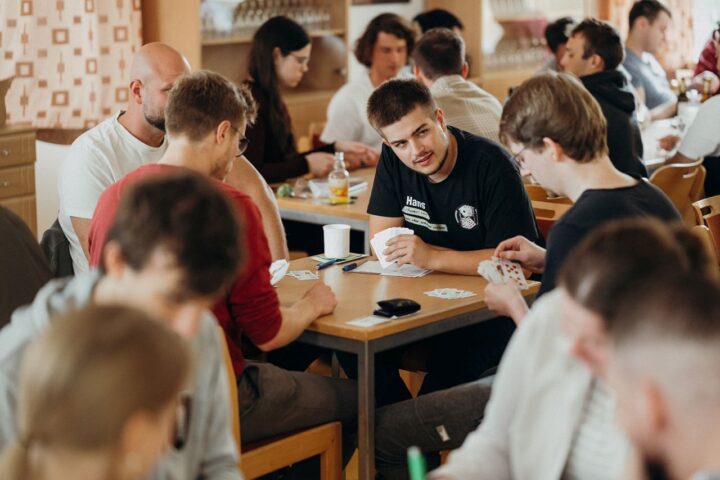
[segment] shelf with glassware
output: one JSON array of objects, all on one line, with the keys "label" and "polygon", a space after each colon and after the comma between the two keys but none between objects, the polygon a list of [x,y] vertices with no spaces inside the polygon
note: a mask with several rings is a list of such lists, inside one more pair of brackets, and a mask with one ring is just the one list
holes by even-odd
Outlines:
[{"label": "shelf with glassware", "polygon": [[181,2],[174,0],[142,0],[144,41],[163,41],[177,48],[185,54],[193,67],[217,71],[233,81],[243,81],[246,75],[246,65],[254,32],[267,20],[278,15],[284,15],[296,21],[306,29],[312,40],[312,53],[309,68],[298,88],[283,93],[293,124],[293,129],[296,137],[307,135],[309,124],[325,122],[326,107],[336,90],[346,82],[348,64],[348,16],[350,0],[201,0],[189,0]]},{"label": "shelf with glassware", "polygon": [[426,8],[441,8],[449,10],[461,19],[465,25],[463,34],[470,63],[470,78],[502,101],[506,97],[509,88],[518,85],[531,76],[550,56],[544,37],[545,26],[556,19],[565,16],[580,18],[592,13],[587,1],[579,2],[575,0],[426,0]]}]

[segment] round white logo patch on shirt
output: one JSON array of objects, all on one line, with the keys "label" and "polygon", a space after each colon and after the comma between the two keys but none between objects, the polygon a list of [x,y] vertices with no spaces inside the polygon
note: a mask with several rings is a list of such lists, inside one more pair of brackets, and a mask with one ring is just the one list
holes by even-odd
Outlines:
[{"label": "round white logo patch on shirt", "polygon": [[478,226],[478,216],[477,211],[474,206],[466,205],[462,205],[455,210],[455,218],[457,222],[462,228],[470,230]]}]

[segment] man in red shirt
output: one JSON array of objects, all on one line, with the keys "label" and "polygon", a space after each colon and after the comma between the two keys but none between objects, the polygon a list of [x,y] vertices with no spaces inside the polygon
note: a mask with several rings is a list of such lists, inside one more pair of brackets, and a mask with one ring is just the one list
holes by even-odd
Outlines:
[{"label": "man in red shirt", "polygon": [[244,223],[247,260],[226,297],[214,307],[214,312],[225,333],[238,382],[243,443],[256,441],[302,428],[335,420],[342,421],[344,427],[353,423],[357,410],[355,382],[306,373],[286,371],[267,363],[246,361],[241,350],[241,336],[245,335],[261,350],[268,351],[284,346],[296,339],[304,329],[318,317],[332,312],[336,304],[335,296],[328,286],[319,282],[313,285],[299,301],[289,307],[280,307],[276,292],[270,283],[269,269],[271,258],[259,211],[249,196],[222,181],[232,166],[234,158],[242,154],[248,143],[244,135],[246,124],[254,116],[254,102],[246,89],[233,84],[218,74],[206,70],[180,77],[170,92],[165,112],[169,147],[159,163],[140,167],[107,189],[100,198],[91,223],[89,239],[90,266],[98,265],[101,259],[101,251],[119,201],[126,188],[145,177],[185,169],[189,169],[212,177],[218,189],[228,196],[237,209]]}]

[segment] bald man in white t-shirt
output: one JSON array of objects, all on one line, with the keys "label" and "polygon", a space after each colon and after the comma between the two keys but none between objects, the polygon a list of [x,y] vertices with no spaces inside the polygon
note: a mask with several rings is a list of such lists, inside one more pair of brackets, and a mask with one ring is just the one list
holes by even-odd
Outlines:
[{"label": "bald man in white t-shirt", "polygon": [[144,164],[156,163],[166,150],[164,109],[167,94],[179,76],[190,72],[190,64],[178,51],[163,43],[149,43],[140,48],[132,62],[129,86],[130,96],[126,110],[118,113],[78,137],[72,145],[59,173],[58,188],[60,206],[58,218],[63,231],[68,239],[75,273],[88,270],[87,253],[87,242],[90,223],[99,196],[105,189],[131,171]]}]

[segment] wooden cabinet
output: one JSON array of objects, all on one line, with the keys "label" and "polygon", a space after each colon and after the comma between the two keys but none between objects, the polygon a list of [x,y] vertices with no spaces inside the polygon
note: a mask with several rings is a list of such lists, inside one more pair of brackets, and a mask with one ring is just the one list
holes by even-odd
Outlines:
[{"label": "wooden cabinet", "polygon": [[[253,33],[246,31],[239,34],[204,36],[201,29],[200,0],[142,0],[143,42],[161,41],[175,47],[187,57],[193,69],[203,68],[219,72],[235,82],[245,78],[246,65]],[[283,93],[293,124],[293,130],[296,138],[307,135],[310,123],[325,121],[327,106],[335,91],[347,81],[348,44],[348,15],[350,0],[313,0],[313,8],[325,8],[329,20],[320,28],[306,28],[312,39],[312,53],[309,70],[298,87]],[[278,6],[282,2],[268,2]],[[286,2],[295,5],[301,2]]]},{"label": "wooden cabinet", "polygon": [[25,221],[33,233],[37,234],[35,183],[35,129],[30,127],[15,127],[5,126],[0,128],[0,204],[15,212]]}]

